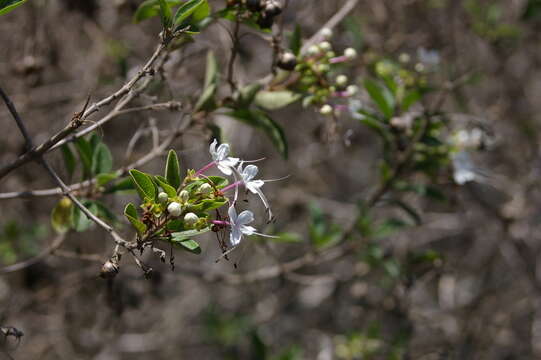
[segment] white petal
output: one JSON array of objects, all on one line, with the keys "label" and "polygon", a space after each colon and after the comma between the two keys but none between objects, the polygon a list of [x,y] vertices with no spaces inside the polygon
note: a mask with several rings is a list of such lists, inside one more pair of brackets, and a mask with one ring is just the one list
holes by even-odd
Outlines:
[{"label": "white petal", "polygon": [[217,140],[215,138],[212,143],[211,143],[209,147],[209,151],[213,158],[215,157],[216,151]]},{"label": "white petal", "polygon": [[231,167],[230,167],[226,165],[222,165],[222,162],[218,162],[217,165],[218,169],[224,174],[229,176],[231,175],[233,171],[232,171]]},{"label": "white petal", "polygon": [[254,165],[250,164],[242,171],[243,179],[245,182],[249,182],[251,180],[257,175],[258,171],[258,167]]},{"label": "white petal", "polygon": [[248,210],[243,210],[238,216],[236,224],[243,225],[250,223],[254,221],[254,216],[252,212]]},{"label": "white petal", "polygon": [[266,197],[259,187],[255,187],[254,189],[260,198],[263,203],[269,214],[269,220],[271,220],[273,215],[271,210],[270,205]]},{"label": "white petal", "polygon": [[233,246],[235,246],[239,244],[242,239],[242,236],[243,234],[240,228],[236,227],[235,227],[231,229],[230,237],[230,241]]},{"label": "white petal", "polygon": [[230,151],[230,148],[228,144],[224,143],[222,144],[220,144],[217,150],[217,152],[218,160],[221,161],[227,158],[228,155]]},{"label": "white petal", "polygon": [[238,163],[240,159],[238,158],[228,157],[219,162],[225,165],[232,167],[233,167]]},{"label": "white petal", "polygon": [[228,210],[228,214],[231,223],[236,224],[237,222],[237,214],[236,210],[234,206],[230,206]]},{"label": "white petal", "polygon": [[256,180],[245,183],[245,187],[253,193],[257,193],[261,190],[258,190],[264,185],[264,181],[260,180]]},{"label": "white petal", "polygon": [[242,234],[250,236],[249,235],[255,234],[256,230],[255,228],[250,226],[242,225],[240,228]]}]

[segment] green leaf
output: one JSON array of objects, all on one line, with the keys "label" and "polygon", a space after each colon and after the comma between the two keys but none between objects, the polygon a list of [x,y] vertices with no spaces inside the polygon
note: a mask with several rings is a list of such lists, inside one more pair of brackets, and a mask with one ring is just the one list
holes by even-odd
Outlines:
[{"label": "green leaf", "polygon": [[96,177],[96,182],[98,186],[103,186],[110,182],[118,177],[119,176],[115,173],[101,173],[103,174],[98,174]]},{"label": "green leaf", "polygon": [[[79,232],[83,232],[89,229],[93,222],[92,220],[88,218],[86,214],[83,213],[79,207],[73,205],[72,212],[71,225],[75,231]],[[97,215],[98,213],[98,207],[91,201],[83,201],[83,204],[92,214]]]},{"label": "green leaf", "polygon": [[10,12],[19,6],[25,3],[28,0],[2,0],[4,1],[0,1],[0,15],[2,15],[6,14]]},{"label": "green leaf", "polygon": [[124,210],[124,214],[128,220],[134,227],[138,233],[139,235],[143,235],[146,231],[147,230],[147,226],[142,222],[138,219],[138,216],[137,211],[135,207],[132,203],[128,203],[125,208]]},{"label": "green leaf", "polygon": [[65,144],[61,146],[62,155],[64,160],[64,164],[70,178],[72,177],[76,166],[76,161],[75,157],[68,144]]},{"label": "green leaf", "polygon": [[169,29],[171,27],[172,23],[172,17],[173,17],[171,9],[169,5],[166,0],[158,0],[158,2],[160,9],[160,16],[163,28],[165,29]]},{"label": "green leaf", "polygon": [[93,155],[92,148],[89,142],[84,139],[85,138],[80,137],[75,140],[74,143],[80,158],[83,168],[83,178],[90,178],[92,174],[92,161]]},{"label": "green leaf", "polygon": [[216,84],[212,84],[204,89],[194,108],[195,112],[202,110],[211,111],[216,109],[216,104],[214,100],[214,96],[216,92],[217,86]]},{"label": "green leaf", "polygon": [[394,199],[389,201],[389,203],[398,207],[401,209],[413,220],[414,224],[418,226],[422,224],[422,220],[420,216],[415,209],[406,203],[402,201],[397,199]]},{"label": "green leaf", "polygon": [[365,88],[382,113],[384,114],[386,118],[392,118],[394,111],[394,99],[388,90],[377,83],[367,78],[364,83]]},{"label": "green leaf", "polygon": [[113,160],[112,155],[108,147],[104,143],[99,143],[96,147],[93,154],[92,163],[92,174],[101,174],[108,173],[112,170]]},{"label": "green leaf", "polygon": [[253,83],[246,86],[239,90],[239,95],[236,103],[238,107],[249,107],[252,103],[253,102],[255,97],[259,91],[262,87],[262,84],[258,83]]},{"label": "green leaf", "polygon": [[216,84],[218,80],[218,65],[217,60],[212,50],[209,50],[208,54],[207,52],[206,69],[205,79],[204,88],[206,88],[212,84]]},{"label": "green leaf", "polygon": [[219,176],[209,176],[205,179],[208,180],[210,184],[218,188],[222,188],[228,185],[229,184],[229,180],[227,178]]},{"label": "green leaf", "polygon": [[71,227],[72,211],[73,204],[69,198],[63,197],[57,204],[54,208],[51,214],[51,224],[54,230],[59,233],[64,233],[68,231]]},{"label": "green leaf", "polygon": [[261,91],[256,94],[255,100],[256,104],[268,110],[276,110],[284,107],[299,100],[303,96],[290,91]]},{"label": "green leaf", "polygon": [[135,169],[128,171],[131,177],[137,191],[142,199],[146,199],[155,200],[157,193],[156,185],[152,180],[151,176]]},{"label": "green leaf", "polygon": [[302,39],[301,28],[299,24],[296,24],[294,32],[291,35],[289,41],[289,47],[293,53],[294,54],[298,56],[302,47]]},{"label": "green leaf", "polygon": [[131,177],[125,177],[121,179],[120,179],[114,184],[108,188],[106,189],[105,193],[107,194],[114,193],[120,191],[126,191],[135,190],[135,187]]},{"label": "green leaf", "polygon": [[201,249],[199,245],[196,241],[189,239],[182,240],[178,241],[173,239],[171,241],[173,244],[175,246],[196,254],[200,254],[201,253]]},{"label": "green leaf", "polygon": [[211,13],[211,7],[207,0],[205,0],[201,5],[197,7],[197,8],[193,13],[191,20],[192,23],[197,24],[201,23],[201,22],[209,17]]},{"label": "green leaf", "polygon": [[408,226],[408,224],[400,219],[392,218],[383,222],[374,232],[374,237],[377,238],[385,237],[394,234],[395,232]]},{"label": "green leaf", "polygon": [[224,114],[234,118],[254,127],[261,129],[267,135],[284,158],[287,158],[288,154],[288,149],[287,142],[284,131],[279,124],[275,122],[264,112],[257,110],[240,109]]},{"label": "green leaf", "polygon": [[[148,0],[141,3],[141,4],[136,11],[133,18],[133,23],[138,23],[149,18],[160,15],[160,7],[157,0]],[[180,4],[183,2],[180,0],[166,0],[169,6],[175,6]]]},{"label": "green leaf", "polygon": [[191,205],[188,207],[189,211],[194,212],[207,212],[221,207],[226,204],[227,204],[228,200],[223,198],[221,199],[204,199],[199,202],[196,204]]},{"label": "green leaf", "polygon": [[[178,9],[175,14],[173,24],[178,25],[182,24],[185,20],[197,11],[199,7],[206,4],[208,7],[207,0],[189,0],[181,6]],[[210,11],[210,7],[207,12],[204,16],[205,11],[197,16],[201,17],[202,16],[199,20],[207,16]]]},{"label": "green leaf", "polygon": [[159,176],[155,176],[155,180],[159,183],[158,184],[169,197],[173,197],[177,195],[176,189],[167,183],[167,181],[163,181],[166,179]]},{"label": "green leaf", "polygon": [[179,188],[181,182],[180,177],[180,166],[177,154],[174,150],[171,149],[168,154],[165,171],[165,177],[167,181],[175,190]]}]

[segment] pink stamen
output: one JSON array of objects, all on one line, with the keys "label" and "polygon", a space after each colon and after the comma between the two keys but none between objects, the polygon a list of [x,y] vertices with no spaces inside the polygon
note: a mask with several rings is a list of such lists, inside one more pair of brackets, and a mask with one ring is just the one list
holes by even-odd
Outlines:
[{"label": "pink stamen", "polygon": [[338,92],[334,92],[333,95],[335,97],[348,97],[351,95],[346,91],[336,91]]},{"label": "pink stamen", "polygon": [[329,62],[333,64],[345,62],[349,60],[349,58],[345,56],[339,56],[330,59]]},{"label": "pink stamen", "polygon": [[347,112],[345,111],[349,111],[349,107],[347,105],[341,104],[337,104],[336,106],[335,104],[335,109],[342,112],[342,111]]},{"label": "pink stamen", "polygon": [[215,161],[212,162],[206,165],[195,173],[196,176],[198,176],[200,175],[217,164],[216,163]]},{"label": "pink stamen", "polygon": [[232,189],[244,184],[243,181],[237,181],[227,186],[222,189],[221,188],[221,192],[225,192]]}]

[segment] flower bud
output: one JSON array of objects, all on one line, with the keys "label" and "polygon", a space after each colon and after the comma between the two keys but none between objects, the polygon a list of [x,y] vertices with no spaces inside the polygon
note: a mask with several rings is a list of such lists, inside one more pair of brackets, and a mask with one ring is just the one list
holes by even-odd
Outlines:
[{"label": "flower bud", "polygon": [[323,51],[326,52],[331,50],[332,48],[331,44],[327,41],[322,41],[324,42],[319,43],[318,47]]},{"label": "flower bud", "polygon": [[200,186],[199,191],[203,194],[210,194],[213,190],[212,186],[210,184],[206,183],[205,183]]},{"label": "flower bud", "polygon": [[314,45],[311,45],[307,50],[308,55],[314,56],[319,54],[320,52],[320,50],[318,46]]},{"label": "flower bud", "polygon": [[169,197],[168,196],[165,192],[160,192],[158,195],[158,201],[163,204],[167,202]]},{"label": "flower bud", "polygon": [[330,58],[334,58],[336,55],[337,54],[333,51],[329,51],[327,52],[326,52],[325,56],[330,59]]},{"label": "flower bud", "polygon": [[348,80],[347,76],[343,75],[340,75],[336,77],[336,81],[335,81],[337,86],[342,87],[348,84]]},{"label": "flower bud", "polygon": [[168,205],[167,210],[171,216],[176,217],[180,216],[182,212],[182,207],[179,203],[175,202],[172,202]]},{"label": "flower bud", "polygon": [[194,226],[197,222],[199,219],[197,215],[191,212],[189,213],[187,213],[184,217],[184,224],[189,227]]},{"label": "flower bud", "polygon": [[319,111],[321,115],[328,115],[332,114],[333,110],[332,106],[328,104],[326,104],[322,106]]},{"label": "flower bud", "polygon": [[346,89],[347,94],[348,96],[352,96],[358,93],[359,87],[355,85],[349,85]]},{"label": "flower bud", "polygon": [[289,52],[285,52],[281,54],[280,53],[277,64],[278,67],[284,70],[290,71],[294,70],[297,65],[297,61],[295,56],[293,53]]},{"label": "flower bud", "polygon": [[349,59],[351,60],[357,57],[357,53],[355,49],[351,48],[347,48],[344,52],[344,56]]},{"label": "flower bud", "polygon": [[323,28],[320,32],[320,35],[325,39],[330,39],[332,37],[333,33],[331,29],[327,28]]},{"label": "flower bud", "polygon": [[325,73],[329,71],[330,69],[329,65],[325,64],[318,64],[317,67],[317,71],[321,73]]},{"label": "flower bud", "polygon": [[118,273],[119,269],[119,265],[111,260],[107,260],[103,265],[100,271],[100,277],[104,278],[105,279],[111,279],[115,277]]},{"label": "flower bud", "polygon": [[189,196],[190,196],[188,191],[184,190],[182,190],[179,195],[180,200],[184,203],[185,203],[189,200]]},{"label": "flower bud", "polygon": [[278,15],[282,12],[282,8],[280,4],[276,1],[272,0],[268,0],[264,8],[264,14],[268,17],[274,17]]}]

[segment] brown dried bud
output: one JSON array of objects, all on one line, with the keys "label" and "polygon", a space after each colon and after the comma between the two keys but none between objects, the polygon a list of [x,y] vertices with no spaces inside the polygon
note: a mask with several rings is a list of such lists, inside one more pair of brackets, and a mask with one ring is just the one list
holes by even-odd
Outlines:
[{"label": "brown dried bud", "polygon": [[103,265],[100,271],[100,277],[104,278],[105,279],[111,279],[115,277],[118,273],[119,269],[119,265],[111,260],[107,260]]},{"label": "brown dried bud", "polygon": [[296,56],[293,53],[289,52],[285,52],[280,54],[278,59],[277,66],[282,69],[285,70],[290,71],[294,70],[297,64]]},{"label": "brown dried bud", "polygon": [[268,17],[274,17],[278,15],[282,12],[282,8],[280,4],[276,1],[269,0],[266,4],[264,10],[264,14]]}]

